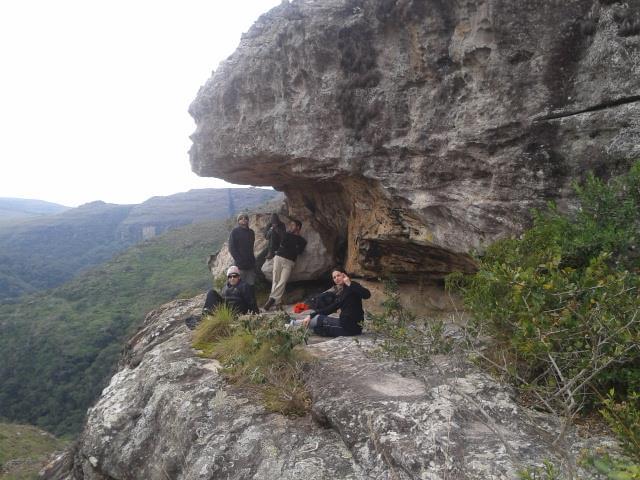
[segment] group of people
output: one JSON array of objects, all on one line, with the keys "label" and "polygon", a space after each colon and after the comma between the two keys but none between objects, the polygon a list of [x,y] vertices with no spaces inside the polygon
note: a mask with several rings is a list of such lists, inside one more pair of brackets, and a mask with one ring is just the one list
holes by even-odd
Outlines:
[{"label": "group of people", "polygon": [[[255,233],[249,226],[249,216],[244,213],[237,216],[237,226],[231,231],[228,241],[228,247],[235,264],[226,271],[227,279],[219,294],[215,289],[209,290],[206,297],[203,313],[209,313],[221,303],[225,303],[239,313],[259,313],[255,296],[256,262],[254,251]],[[364,314],[361,301],[370,297],[370,291],[351,279],[342,268],[337,267],[331,272],[334,286],[330,289],[333,301],[327,305],[312,311],[301,320],[293,321],[292,324],[309,328],[319,335],[331,337],[357,335],[361,333]],[[297,220],[291,220],[288,229],[274,212],[264,234],[268,243],[266,259],[273,259],[272,287],[269,297],[262,309],[266,311],[281,305],[285,288],[298,256],[303,253],[307,244],[306,240],[301,234],[302,223]],[[340,310],[339,317],[329,315]]]}]

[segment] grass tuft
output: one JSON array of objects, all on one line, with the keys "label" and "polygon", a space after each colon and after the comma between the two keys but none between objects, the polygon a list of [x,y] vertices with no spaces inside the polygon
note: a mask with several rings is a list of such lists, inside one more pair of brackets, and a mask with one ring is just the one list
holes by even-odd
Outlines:
[{"label": "grass tuft", "polygon": [[309,357],[299,346],[304,343],[307,335],[306,329],[299,328],[289,329],[285,328],[287,315],[283,313],[272,315],[246,315],[236,318],[228,308],[218,308],[213,314],[205,317],[195,332],[193,346],[201,351],[201,355],[219,360],[223,366],[228,380],[239,385],[248,386],[260,395],[266,410],[286,415],[301,416],[307,413],[311,403],[309,394],[303,380],[303,369],[305,364],[309,362]]}]

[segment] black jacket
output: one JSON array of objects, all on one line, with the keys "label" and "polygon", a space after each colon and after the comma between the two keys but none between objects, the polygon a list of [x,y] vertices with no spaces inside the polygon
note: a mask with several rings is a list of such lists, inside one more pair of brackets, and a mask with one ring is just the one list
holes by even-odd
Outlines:
[{"label": "black jacket", "polygon": [[252,229],[239,226],[236,226],[231,232],[229,237],[228,244],[229,250],[234,260],[235,265],[242,270],[246,270],[254,268],[256,263],[254,252],[255,233]]},{"label": "black jacket", "polygon": [[364,318],[364,312],[362,306],[362,300],[370,298],[371,294],[369,290],[353,280],[349,286],[344,285],[335,302],[328,306],[317,310],[311,313],[312,318],[317,314],[328,315],[335,312],[340,308],[340,322],[343,329],[350,334],[357,335],[362,332],[362,322]]},{"label": "black jacket", "polygon": [[287,232],[281,242],[279,247],[276,252],[276,255],[290,260],[295,261],[299,255],[303,252],[306,246],[307,242],[302,236]]},{"label": "black jacket", "polygon": [[286,226],[282,221],[274,225],[270,223],[265,230],[264,235],[265,239],[269,240],[269,245],[275,246],[275,251],[280,245],[282,240],[286,234]]},{"label": "black jacket", "polygon": [[255,296],[254,290],[252,286],[240,280],[236,286],[232,286],[227,282],[221,291],[221,296],[225,303],[236,310],[239,314],[252,313],[259,313]]}]

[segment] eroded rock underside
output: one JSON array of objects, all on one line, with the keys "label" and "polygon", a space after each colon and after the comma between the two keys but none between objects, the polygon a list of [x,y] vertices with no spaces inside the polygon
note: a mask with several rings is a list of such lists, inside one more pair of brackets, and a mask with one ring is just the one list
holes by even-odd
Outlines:
[{"label": "eroded rock underside", "polygon": [[[522,408],[513,401],[511,390],[456,356],[436,357],[430,367],[417,369],[410,364],[383,360],[364,355],[372,340],[361,336],[359,345],[351,338],[334,339],[306,347],[317,360],[307,372],[307,382],[313,398],[311,415],[303,418],[289,418],[266,412],[259,399],[227,384],[214,361],[199,358],[191,347],[192,332],[185,327],[184,318],[200,310],[204,297],[172,302],[150,313],[140,331],[129,341],[119,369],[94,407],[89,410],[86,425],[75,447],[49,466],[43,478],[59,480],[117,480],[140,479],[204,480],[215,479],[302,479],[459,479],[516,479],[518,469],[552,459],[558,466],[557,448],[551,448],[538,428],[554,431],[554,418]],[[613,444],[609,438],[580,439],[571,432],[567,435],[572,453]]]},{"label": "eroded rock underside", "polygon": [[304,0],[284,3],[261,17],[243,38],[237,50],[201,89],[189,110],[197,124],[190,155],[193,170],[200,175],[219,177],[238,184],[271,185],[287,194],[290,214],[315,223],[328,249],[352,271],[365,275],[391,274],[407,278],[426,276],[439,278],[451,270],[474,270],[468,252],[504,235],[520,231],[530,220],[530,209],[553,199],[563,208],[571,208],[571,181],[590,171],[607,176],[624,169],[633,157],[640,157],[640,0],[621,2],[606,0],[475,0]]}]

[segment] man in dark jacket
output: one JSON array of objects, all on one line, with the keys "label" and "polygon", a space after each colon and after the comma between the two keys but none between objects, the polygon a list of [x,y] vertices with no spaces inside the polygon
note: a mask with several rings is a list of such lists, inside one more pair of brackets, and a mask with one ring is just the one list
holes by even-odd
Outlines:
[{"label": "man in dark jacket", "polygon": [[240,269],[240,276],[244,282],[250,285],[254,285],[256,276],[255,268],[256,260],[254,254],[255,232],[249,228],[249,216],[245,213],[241,213],[237,218],[238,225],[231,231],[228,241],[228,248],[234,260],[234,264]]},{"label": "man in dark jacket", "polygon": [[302,223],[297,220],[293,220],[289,226],[289,231],[286,232],[275,254],[273,264],[272,290],[268,299],[263,308],[268,311],[272,306],[280,304],[288,280],[295,264],[297,257],[304,251],[307,242],[300,234]]},{"label": "man in dark jacket", "polygon": [[266,230],[264,235],[268,242],[268,249],[266,259],[270,259],[274,258],[275,254],[286,234],[286,225],[281,221],[276,213],[271,214],[270,223]]},{"label": "man in dark jacket", "polygon": [[219,294],[213,288],[208,292],[203,310],[203,314],[211,313],[220,303],[224,303],[240,314],[255,313],[259,312],[257,305],[253,286],[243,281],[240,276],[240,271],[237,266],[232,266],[227,271],[227,281]]}]

